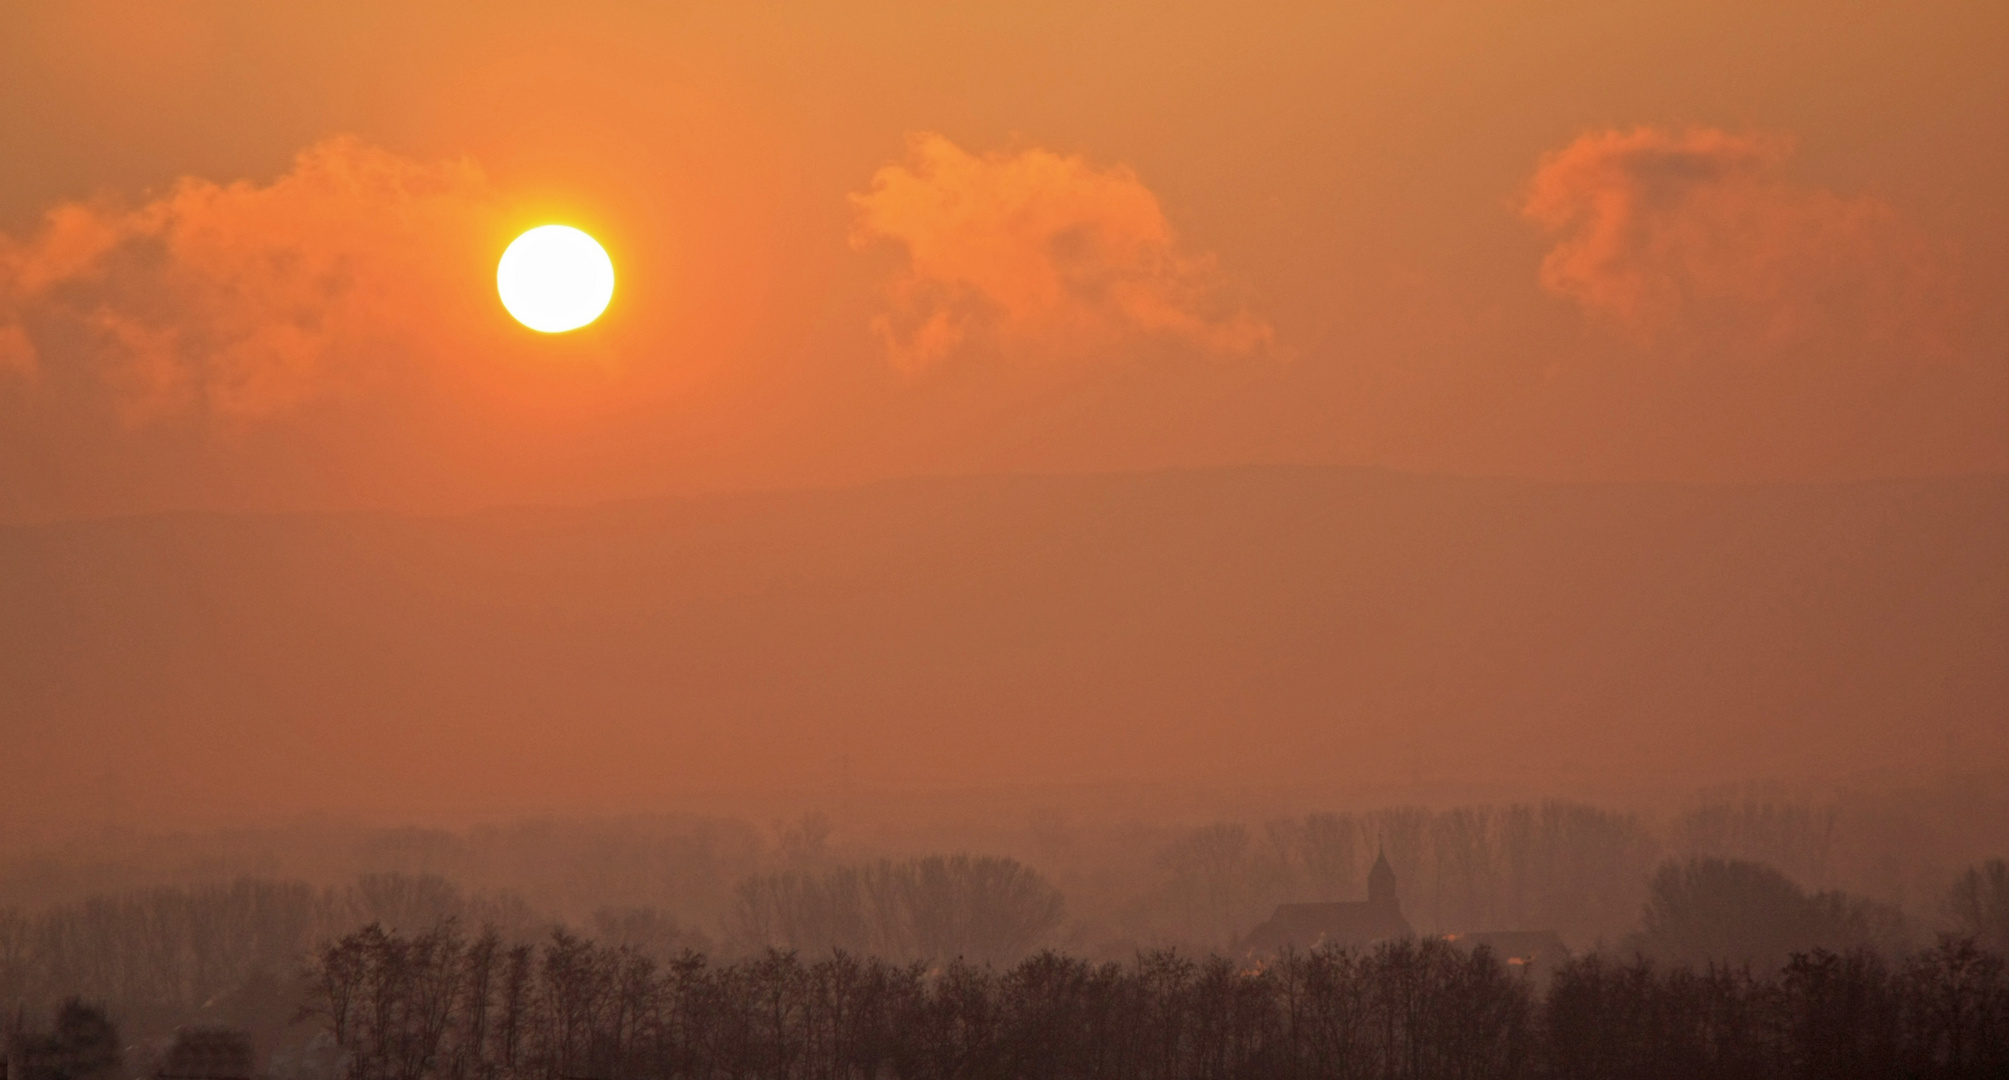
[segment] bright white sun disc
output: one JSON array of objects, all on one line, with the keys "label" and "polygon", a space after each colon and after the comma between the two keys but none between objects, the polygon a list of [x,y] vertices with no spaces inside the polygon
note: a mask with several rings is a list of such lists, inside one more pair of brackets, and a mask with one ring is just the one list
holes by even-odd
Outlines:
[{"label": "bright white sun disc", "polygon": [[614,269],[606,252],[590,235],[568,225],[546,225],[531,229],[515,239],[504,252],[497,268],[497,284],[501,302],[512,316],[529,328],[546,334],[575,330],[594,321],[608,306],[614,289]]}]

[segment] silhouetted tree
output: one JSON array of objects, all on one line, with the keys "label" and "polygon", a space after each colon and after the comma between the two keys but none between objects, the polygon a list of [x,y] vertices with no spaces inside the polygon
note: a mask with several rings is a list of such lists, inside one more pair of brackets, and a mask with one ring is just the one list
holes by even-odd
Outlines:
[{"label": "silhouetted tree", "polygon": [[1721,802],[1695,808],[1674,821],[1668,840],[1675,851],[1685,857],[1712,857],[1770,864],[1802,880],[1821,880],[1826,876],[1833,853],[1839,817],[1835,808],[1747,799],[1737,802]]},{"label": "silhouetted tree", "polygon": [[323,1012],[358,1080],[482,1077],[500,1080],[673,1080],[726,1077],[843,1080],[868,1077],[1183,1080],[1354,1078],[1591,1078],[1998,1077],[2009,1064],[2009,985],[2002,959],[1954,938],[1893,968],[1871,951],[1800,953],[1778,972],[1587,956],[1562,965],[1539,1001],[1531,978],[1503,967],[1484,948],[1468,953],[1435,939],[1388,942],[1368,951],[1289,952],[1256,969],[1219,957],[1152,951],[1117,966],[1040,952],[1007,969],[964,962],[904,966],[839,952],[811,960],[779,949],[718,966],[691,952],[663,966],[633,951],[559,933],[536,948],[502,949],[491,934],[465,943],[448,926],[416,937],[371,926],[320,951],[313,982],[330,996]]},{"label": "silhouetted tree", "polygon": [[1895,981],[1877,954],[1864,948],[1841,954],[1820,949],[1793,957],[1783,971],[1778,1001],[1785,1056],[1794,1076],[1845,1080],[1898,1076],[1902,1024],[1901,1001]]},{"label": "silhouetted tree", "polygon": [[1168,878],[1166,895],[1178,914],[1185,936],[1213,946],[1225,946],[1240,932],[1256,921],[1272,898],[1261,894],[1256,887],[1260,876],[1248,827],[1236,822],[1217,822],[1187,832],[1159,853],[1159,864]]},{"label": "silhouetted tree", "polygon": [[2003,956],[1982,951],[1969,939],[1943,938],[1936,947],[1913,956],[1904,967],[1903,982],[1906,1010],[1904,1064],[1907,1075],[1926,1077],[2000,1077],[2009,1074],[2009,975]]},{"label": "silhouetted tree", "polygon": [[1980,947],[1998,953],[2009,954],[2009,861],[1996,859],[1968,868],[1956,881],[1950,890],[1945,904],[1946,910],[1960,934],[1973,938]]},{"label": "silhouetted tree", "polygon": [[903,960],[945,960],[961,957],[975,962],[1009,963],[1036,949],[1061,923],[1064,909],[1061,893],[1036,872],[1011,859],[960,855],[836,868],[819,874],[791,872],[750,877],[740,884],[731,923],[732,936],[742,949],[838,950]]},{"label": "silhouetted tree", "polygon": [[103,1007],[70,997],[55,1010],[53,1031],[45,1036],[18,1030],[9,1032],[7,1054],[10,1080],[103,1080],[123,1063],[123,1048],[118,1029]]},{"label": "silhouetted tree", "polygon": [[1835,892],[1810,895],[1778,871],[1760,864],[1711,858],[1665,863],[1653,876],[1635,947],[1659,958],[1690,964],[1725,963],[1748,964],[1764,972],[1778,969],[1791,954],[1821,948],[1844,950],[1862,945],[1901,946],[1904,934],[1902,919],[1893,909]]}]

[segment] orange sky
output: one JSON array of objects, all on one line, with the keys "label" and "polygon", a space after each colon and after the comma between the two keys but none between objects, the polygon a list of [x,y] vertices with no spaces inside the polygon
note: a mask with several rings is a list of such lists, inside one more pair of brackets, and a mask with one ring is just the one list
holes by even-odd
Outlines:
[{"label": "orange sky", "polygon": [[[417,510],[850,481],[905,474],[1295,461],[1564,478],[1752,480],[2009,469],[2009,11],[1999,4],[1218,4],[483,5],[69,3],[0,8],[0,519],[27,520],[169,508],[391,507]],[[509,323],[492,293],[493,261],[516,230],[551,219],[583,226],[607,244],[622,280],[603,322],[567,338],[539,338]]]}]

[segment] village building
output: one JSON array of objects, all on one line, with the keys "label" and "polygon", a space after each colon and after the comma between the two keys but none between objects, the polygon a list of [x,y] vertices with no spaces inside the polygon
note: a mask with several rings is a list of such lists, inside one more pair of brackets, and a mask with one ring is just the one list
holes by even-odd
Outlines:
[{"label": "village building", "polygon": [[1524,969],[1544,978],[1569,957],[1569,951],[1555,931],[1484,931],[1451,933],[1443,935],[1444,940],[1463,949],[1489,948],[1494,957],[1512,969]]},{"label": "village building", "polygon": [[[1413,936],[1413,929],[1400,910],[1395,873],[1384,856],[1379,854],[1368,876],[1368,899],[1361,901],[1279,904],[1271,918],[1253,929],[1243,943],[1252,955],[1274,954],[1290,947],[1302,951],[1325,947],[1364,950],[1378,943]],[[1531,931],[1479,931],[1442,934],[1442,939],[1464,950],[1486,947],[1503,965],[1545,977],[1570,955],[1558,934],[1549,930]]]},{"label": "village building", "polygon": [[254,1054],[248,1035],[242,1032],[220,1028],[190,1028],[179,1031],[174,1042],[162,1059],[155,1073],[155,1080],[255,1080]]},{"label": "village building", "polygon": [[1270,919],[1254,928],[1243,944],[1254,953],[1275,953],[1289,946],[1304,951],[1323,946],[1360,949],[1381,941],[1412,936],[1413,929],[1400,910],[1394,872],[1383,855],[1379,854],[1368,876],[1368,898],[1364,901],[1281,904]]}]

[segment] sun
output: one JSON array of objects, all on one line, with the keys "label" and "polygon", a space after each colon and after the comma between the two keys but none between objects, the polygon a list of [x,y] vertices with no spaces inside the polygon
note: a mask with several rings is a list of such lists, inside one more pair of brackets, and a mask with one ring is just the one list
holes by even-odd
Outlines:
[{"label": "sun", "polygon": [[615,279],[613,265],[605,250],[588,234],[571,226],[552,224],[532,228],[516,238],[503,253],[497,269],[497,286],[502,304],[515,319],[533,330],[549,334],[571,331],[591,323],[603,313],[612,298]]}]

